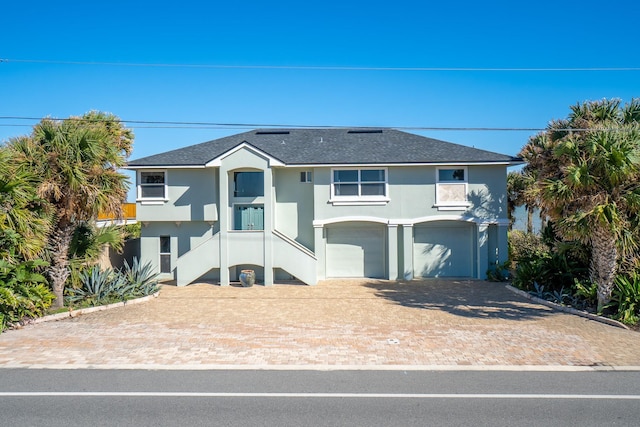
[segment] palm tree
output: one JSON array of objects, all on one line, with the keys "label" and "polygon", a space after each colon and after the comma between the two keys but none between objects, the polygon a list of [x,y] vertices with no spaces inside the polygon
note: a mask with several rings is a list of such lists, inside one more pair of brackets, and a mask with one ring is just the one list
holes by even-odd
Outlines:
[{"label": "palm tree", "polygon": [[65,283],[69,275],[69,248],[76,225],[80,222],[94,219],[99,212],[119,215],[122,203],[126,198],[128,187],[127,177],[117,171],[125,162],[132,149],[133,134],[114,115],[98,112],[90,112],[81,117],[71,117],[61,121],[46,119],[35,125],[31,135],[10,140],[9,145],[23,163],[40,177],[38,194],[53,206],[55,213],[53,229],[49,236],[49,247],[51,255],[49,274],[56,299],[54,306],[62,308]]},{"label": "palm tree", "polygon": [[523,206],[525,207],[527,214],[527,220],[526,225],[528,234],[533,232],[533,214],[536,206],[536,202],[531,195],[530,188],[533,184],[533,178],[524,171],[512,171],[507,176],[507,192],[508,196],[507,205],[508,216],[510,220],[510,227],[515,222],[514,213],[516,207]]},{"label": "palm tree", "polygon": [[591,247],[590,278],[598,287],[598,307],[601,311],[610,301],[618,265],[625,259],[637,259],[640,205],[640,100],[633,100],[622,107],[619,100],[603,100],[574,105],[567,119],[550,123],[546,130],[532,138],[523,150],[522,156],[530,162],[525,169],[533,172],[536,178],[535,189],[531,191],[538,199],[543,212],[554,222],[558,234],[565,239],[581,241]]},{"label": "palm tree", "polygon": [[10,151],[4,147],[0,147],[0,258],[6,260],[11,263],[22,260],[29,261],[40,257],[46,244],[46,236],[48,235],[51,223],[51,217],[48,213],[46,203],[37,196],[37,180],[34,175],[20,167]]}]

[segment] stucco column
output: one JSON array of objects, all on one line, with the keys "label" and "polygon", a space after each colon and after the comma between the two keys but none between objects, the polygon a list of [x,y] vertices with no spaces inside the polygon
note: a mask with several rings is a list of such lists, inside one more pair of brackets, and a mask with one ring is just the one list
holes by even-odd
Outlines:
[{"label": "stucco column", "polygon": [[403,240],[403,266],[404,266],[402,274],[405,280],[412,280],[414,277],[413,252],[413,224],[402,224]]},{"label": "stucco column", "polygon": [[267,286],[273,285],[274,281],[273,256],[273,238],[272,233],[274,226],[273,216],[274,210],[274,202],[272,181],[273,181],[272,169],[268,167],[263,171],[264,177],[264,233],[264,285]]},{"label": "stucco column", "polygon": [[395,280],[399,279],[398,274],[398,224],[388,224],[387,249],[387,271],[388,273],[387,278],[390,280]]},{"label": "stucco column", "polygon": [[230,286],[230,279],[228,253],[228,244],[227,244],[229,225],[229,217],[228,172],[227,168],[221,167],[219,173],[219,202],[220,243],[220,286]]},{"label": "stucco column", "polygon": [[476,278],[481,279],[486,279],[486,273],[488,269],[489,262],[488,235],[488,224],[482,223],[477,225],[477,269]]},{"label": "stucco column", "polygon": [[498,237],[497,235],[498,253],[498,263],[505,263],[508,259],[508,219],[506,223],[499,223],[497,229]]},{"label": "stucco column", "polygon": [[326,279],[326,240],[323,225],[318,225],[314,224],[314,247],[315,253],[317,260],[317,279],[322,280]]}]

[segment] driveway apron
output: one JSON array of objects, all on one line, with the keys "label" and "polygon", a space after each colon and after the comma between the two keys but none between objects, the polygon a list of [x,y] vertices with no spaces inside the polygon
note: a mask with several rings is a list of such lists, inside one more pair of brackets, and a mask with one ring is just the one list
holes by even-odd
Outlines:
[{"label": "driveway apron", "polygon": [[127,306],[58,321],[35,324],[0,334],[0,367],[99,368],[157,368],[196,369],[220,367],[398,367],[513,367],[525,365],[536,367],[619,367],[640,366],[640,337],[638,333],[599,323],[533,303],[507,290],[504,284],[461,280],[432,280],[400,282],[360,279],[323,281],[316,286],[289,284],[245,288],[236,286],[224,287],[208,284],[197,284],[182,288],[164,285],[159,297],[143,304]]}]

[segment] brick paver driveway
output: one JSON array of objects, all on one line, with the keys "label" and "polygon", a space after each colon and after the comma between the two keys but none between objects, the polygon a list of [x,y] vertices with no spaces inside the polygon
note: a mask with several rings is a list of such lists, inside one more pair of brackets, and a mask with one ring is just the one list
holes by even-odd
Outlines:
[{"label": "brick paver driveway", "polygon": [[0,367],[74,367],[207,368],[231,365],[272,367],[285,365],[350,367],[381,366],[507,366],[524,365],[547,366],[640,366],[640,337],[638,333],[606,325],[534,304],[507,290],[503,284],[475,281],[435,280],[404,283],[366,280],[332,280],[312,287],[300,285],[255,286],[251,288],[224,287],[202,284],[181,288],[164,286],[158,298],[146,303],[89,314],[66,320],[33,325],[0,334]]}]

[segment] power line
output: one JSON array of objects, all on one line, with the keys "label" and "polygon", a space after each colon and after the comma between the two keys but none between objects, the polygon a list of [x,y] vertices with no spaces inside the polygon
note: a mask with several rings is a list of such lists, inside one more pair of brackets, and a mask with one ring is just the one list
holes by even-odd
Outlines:
[{"label": "power line", "polygon": [[[547,131],[547,128],[525,127],[446,127],[424,126],[353,126],[319,125],[283,124],[263,123],[228,123],[206,122],[171,121],[129,120],[117,119],[122,123],[128,124],[140,129],[148,128],[153,129],[245,129],[268,128],[293,128],[318,129],[386,129],[428,131],[457,131],[526,132],[534,132]],[[50,117],[0,116],[0,120],[11,120],[40,121],[46,118],[53,121],[72,120],[95,122],[97,119],[86,119],[79,117],[72,117],[63,119]],[[617,128],[564,128],[562,129],[554,129],[554,131],[621,131]],[[32,124],[24,124],[12,123],[6,124],[0,123],[0,126],[15,127],[32,127]]]},{"label": "power line", "polygon": [[74,61],[31,59],[16,59],[0,58],[0,63],[31,63],[57,65],[113,66],[132,67],[186,68],[213,69],[247,69],[270,70],[296,70],[319,71],[385,71],[408,72],[631,72],[640,71],[640,67],[539,67],[525,67],[521,68],[515,67],[397,67],[347,66],[327,66],[313,65],[309,66],[295,65],[267,65],[263,64],[247,65],[215,64],[156,63],[89,61]]},{"label": "power line", "polygon": [[[545,128],[488,127],[443,127],[421,126],[347,126],[325,125],[285,124],[261,123],[229,123],[207,122],[173,121],[127,120],[123,119],[118,119],[122,123],[142,126],[134,126],[137,128],[168,128],[191,129],[203,128],[204,129],[244,129],[267,128],[289,128],[322,129],[373,129],[423,130],[434,131],[541,131]],[[18,120],[41,121],[44,117],[0,116],[0,120]],[[67,118],[63,119],[51,117],[47,117],[47,119],[58,121],[71,119],[90,122],[96,119],[85,119],[78,117]],[[27,124],[0,124],[0,126],[31,126]]]}]

